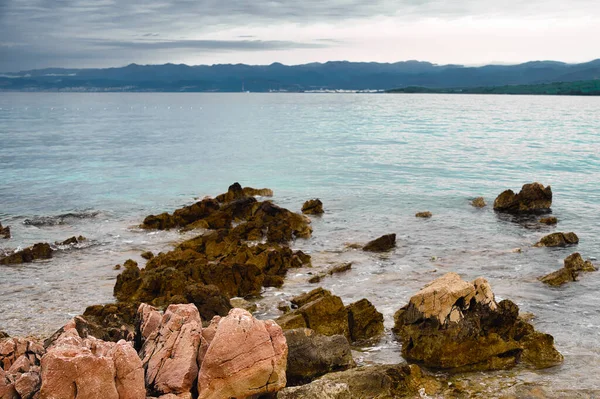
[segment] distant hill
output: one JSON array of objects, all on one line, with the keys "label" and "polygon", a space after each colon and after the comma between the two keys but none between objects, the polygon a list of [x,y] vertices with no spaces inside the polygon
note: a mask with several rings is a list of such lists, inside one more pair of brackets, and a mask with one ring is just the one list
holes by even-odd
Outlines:
[{"label": "distant hill", "polygon": [[189,66],[181,64],[147,65],[132,64],[124,67],[99,69],[71,69],[53,68],[0,74],[0,90],[33,91],[151,91],[178,92],[238,92],[243,90],[255,92],[282,91],[298,92],[316,90],[382,90],[415,86],[440,89],[461,87],[466,88],[512,85],[530,85],[557,82],[567,82],[600,79],[600,59],[586,63],[570,64],[552,61],[538,61],[515,65],[493,65],[478,67],[467,67],[460,65],[438,65],[427,62],[411,61],[392,63],[360,63],[344,61],[287,66],[279,63],[262,66],[239,64]]},{"label": "distant hill", "polygon": [[387,93],[440,93],[463,94],[520,94],[543,95],[571,95],[594,96],[600,96],[600,79],[595,80],[568,82],[560,82],[532,85],[512,85],[464,88],[430,88],[413,86],[388,90]]}]

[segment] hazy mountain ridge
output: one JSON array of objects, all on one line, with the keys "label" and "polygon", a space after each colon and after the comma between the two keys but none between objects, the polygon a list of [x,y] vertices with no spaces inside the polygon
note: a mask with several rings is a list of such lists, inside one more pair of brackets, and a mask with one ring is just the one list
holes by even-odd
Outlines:
[{"label": "hazy mountain ridge", "polygon": [[513,85],[525,85],[600,79],[600,59],[585,63],[569,64],[553,61],[536,61],[515,65],[489,65],[478,67],[468,67],[460,65],[440,65],[418,61],[407,61],[392,63],[358,62],[337,61],[289,66],[278,63],[267,65],[224,64],[191,66],[183,64],[145,65],[131,64],[124,67],[97,69],[52,68],[0,74],[0,90],[37,91],[57,90],[92,91],[192,91],[231,92],[246,90],[256,92],[274,91],[341,90],[381,90],[414,86],[437,88],[475,87]]}]

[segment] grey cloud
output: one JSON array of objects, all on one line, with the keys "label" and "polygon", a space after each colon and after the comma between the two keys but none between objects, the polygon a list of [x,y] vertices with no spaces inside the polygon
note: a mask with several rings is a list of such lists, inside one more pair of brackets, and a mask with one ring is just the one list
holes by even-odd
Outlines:
[{"label": "grey cloud", "polygon": [[322,43],[307,43],[287,41],[240,40],[181,40],[159,41],[116,41],[94,40],[88,42],[92,45],[107,48],[121,48],[135,50],[220,50],[237,50],[244,51],[267,50],[293,49],[306,48],[323,48],[329,45]]}]

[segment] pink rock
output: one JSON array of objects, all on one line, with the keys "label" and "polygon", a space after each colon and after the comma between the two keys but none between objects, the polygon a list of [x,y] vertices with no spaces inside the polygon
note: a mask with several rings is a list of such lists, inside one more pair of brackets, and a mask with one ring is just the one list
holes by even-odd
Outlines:
[{"label": "pink rock", "polygon": [[25,373],[29,371],[30,371],[32,365],[30,360],[28,356],[24,354],[19,357],[11,366],[8,370],[8,372],[13,374],[20,373]]},{"label": "pink rock", "polygon": [[39,344],[23,338],[5,338],[0,341],[0,367],[5,370],[9,370],[13,363],[19,358],[24,355],[35,354],[43,354],[43,347]]},{"label": "pink rock", "polygon": [[142,362],[134,348],[127,341],[121,340],[113,346],[108,355],[113,359],[116,371],[116,387],[120,399],[144,399],[146,395],[144,373]]},{"label": "pink rock", "polygon": [[160,328],[153,331],[147,338],[140,352],[146,371],[146,384],[152,390],[162,394],[172,393],[177,394],[190,392],[198,373],[197,359],[202,330],[200,315],[195,305],[191,304],[169,305],[162,318]]},{"label": "pink rock", "polygon": [[30,399],[39,391],[41,384],[41,378],[39,373],[35,372],[27,372],[20,375],[16,380],[14,385],[16,390],[22,399]]},{"label": "pink rock", "polygon": [[0,399],[19,399],[19,396],[14,386],[14,384],[9,378],[6,372],[0,367]]},{"label": "pink rock", "polygon": [[200,366],[203,360],[208,349],[216,333],[218,325],[221,319],[221,316],[214,316],[211,321],[210,325],[202,330],[201,342],[198,355],[198,363]]},{"label": "pink rock", "polygon": [[286,386],[287,347],[285,338],[280,327],[272,321],[260,321],[252,317],[250,313],[245,310],[236,308],[231,310],[228,315],[219,321],[216,332],[202,362],[198,380],[199,399],[210,399],[233,398],[240,399],[271,392],[275,392]]},{"label": "pink rock", "polygon": [[160,328],[162,316],[158,310],[154,307],[144,303],[141,303],[138,309],[138,315],[140,319],[140,330],[142,337],[142,343],[154,332]]}]

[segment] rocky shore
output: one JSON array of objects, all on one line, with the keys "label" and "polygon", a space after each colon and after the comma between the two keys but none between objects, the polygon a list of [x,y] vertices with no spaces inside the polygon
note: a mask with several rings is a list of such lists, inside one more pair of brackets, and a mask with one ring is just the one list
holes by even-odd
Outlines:
[{"label": "rocky shore", "polygon": [[[9,336],[0,332],[0,399],[125,398],[129,399],[326,398],[477,397],[477,389],[457,383],[452,376],[474,371],[542,369],[557,366],[564,361],[551,335],[536,330],[519,312],[519,307],[508,298],[497,302],[491,286],[483,276],[468,282],[451,271],[432,281],[395,309],[393,333],[408,363],[370,365],[358,364],[352,351],[385,334],[384,317],[367,298],[346,304],[332,291],[319,287],[290,299],[276,320],[259,320],[246,309],[244,298],[258,300],[266,287],[282,287],[289,270],[311,266],[311,255],[290,246],[312,237],[311,216],[320,217],[324,212],[321,200],[308,200],[297,213],[261,198],[273,196],[271,189],[244,188],[236,182],[223,195],[204,199],[170,213],[147,216],[140,227],[147,230],[179,229],[200,234],[176,245],[171,251],[158,253],[144,252],[145,266],[130,259],[123,262],[113,290],[117,303],[91,306],[45,340]],[[494,211],[515,214],[551,212],[552,190],[534,182],[517,194],[507,189],[494,202]],[[559,285],[577,279],[581,271],[595,271],[595,267],[576,253],[566,259],[564,268],[541,278],[539,284]],[[54,248],[42,243],[0,258],[0,264],[7,265],[51,258]],[[375,253],[394,250],[397,235],[388,234],[356,248]],[[555,233],[540,240],[536,247],[574,245],[579,241],[575,233]],[[317,275],[311,283],[319,283],[322,278],[349,270],[352,264],[341,264]],[[508,394],[504,397],[530,397],[526,390]],[[75,245],[82,236],[56,244]],[[483,197],[474,206],[485,206]]]}]

